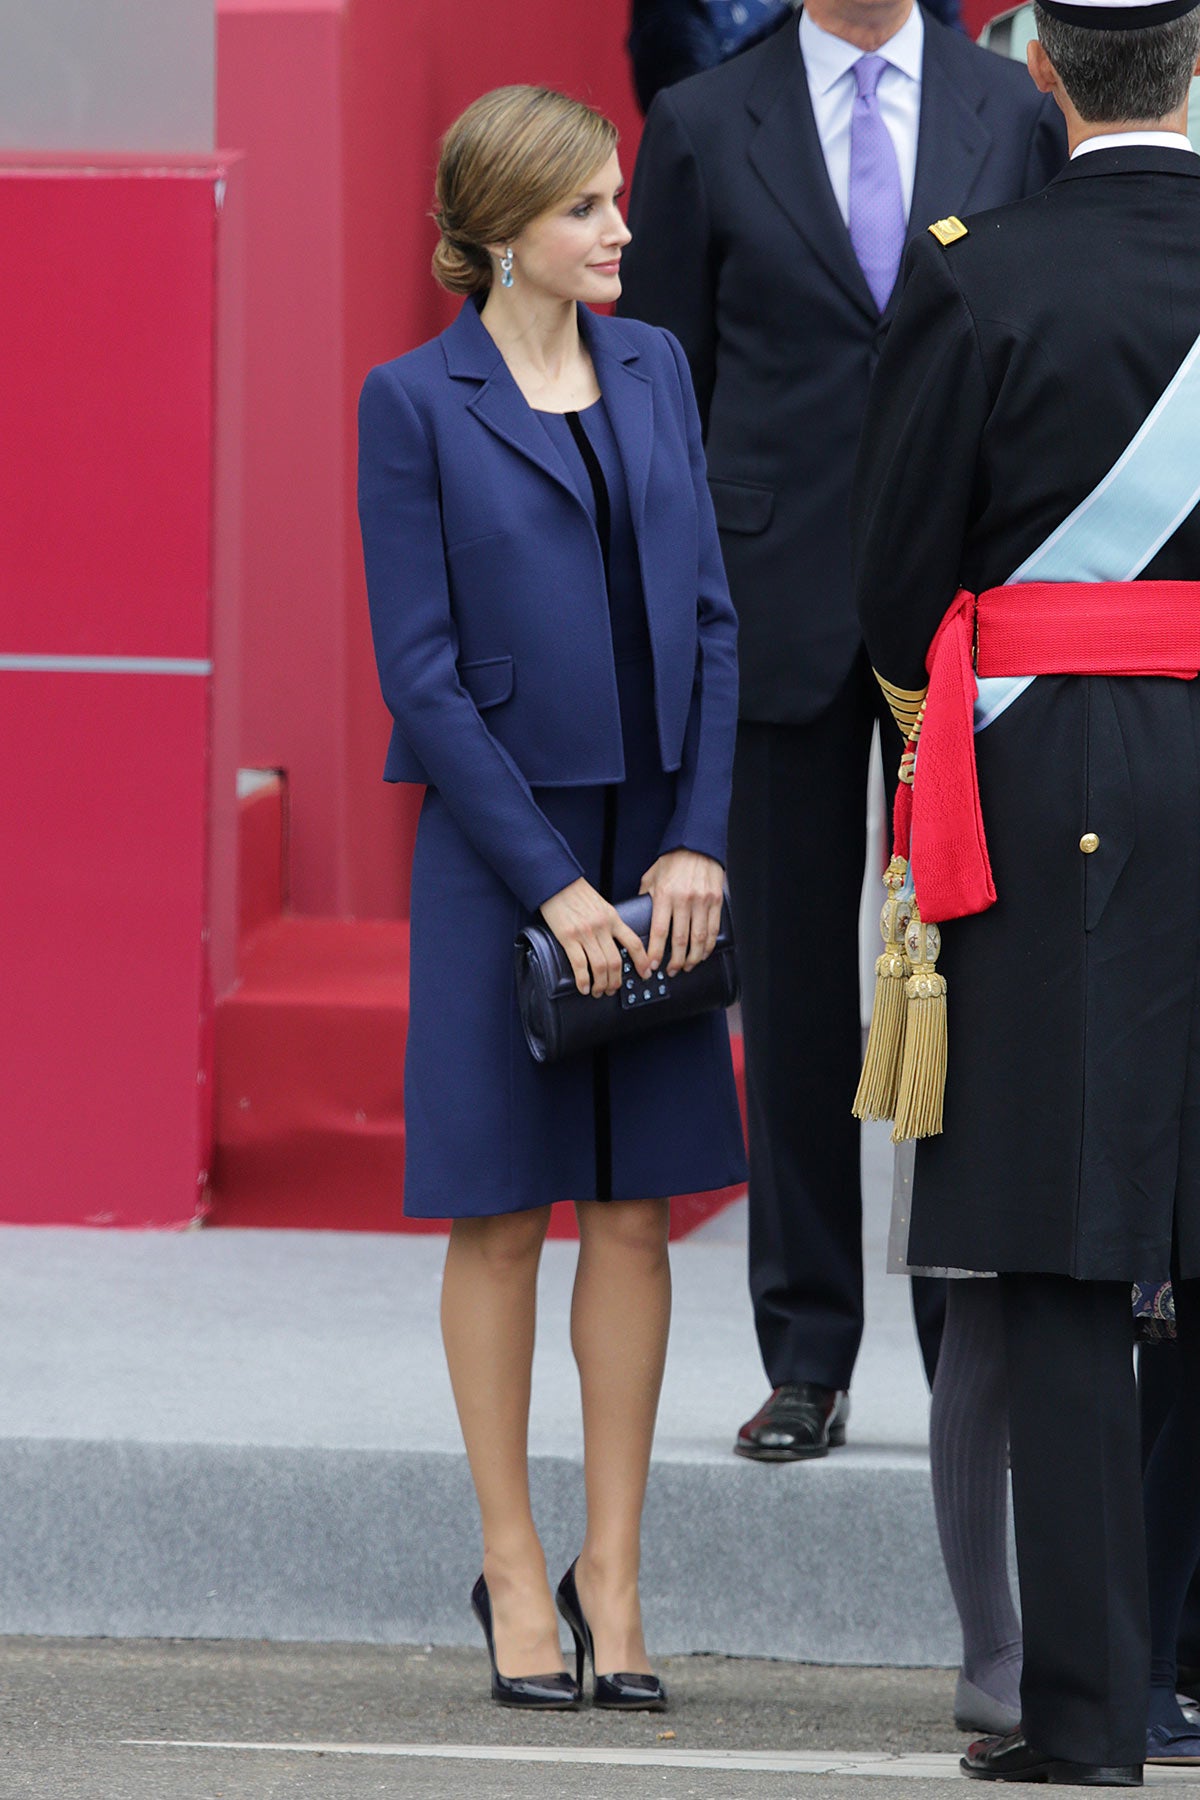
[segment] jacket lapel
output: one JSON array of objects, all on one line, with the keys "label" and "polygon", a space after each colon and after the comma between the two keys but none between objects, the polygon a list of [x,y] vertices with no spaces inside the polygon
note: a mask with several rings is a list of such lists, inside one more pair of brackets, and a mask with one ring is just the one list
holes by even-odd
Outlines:
[{"label": "jacket lapel", "polygon": [[[466,406],[488,430],[547,474],[582,507],[578,491],[534,411],[529,407],[472,303],[469,299],[441,339],[449,375],[479,384]],[[641,528],[653,442],[653,394],[650,379],[638,369],[638,353],[618,320],[598,317],[582,304],[577,308],[581,336],[592,358],[625,471],[635,528]]]},{"label": "jacket lapel", "polygon": [[500,352],[483,324],[473,300],[467,299],[454,322],[441,337],[449,375],[481,384],[466,405],[488,430],[543,471],[581,505],[576,488],[543,427],[516,384]]},{"label": "jacket lapel", "polygon": [[638,367],[639,356],[620,321],[597,316],[581,305],[578,310],[581,335],[590,352],[624,469],[635,532],[641,537],[654,434],[653,383]]},{"label": "jacket lapel", "polygon": [[823,266],[871,320],[879,315],[830,185],[825,159],[816,125],[795,20],[791,18],[769,42],[761,70],[747,98],[747,108],[760,123],[750,142],[749,159],[765,186]]},{"label": "jacket lapel", "polygon": [[[962,63],[957,60],[953,77],[942,53],[945,29],[926,15],[918,144],[913,196],[907,235],[909,241],[921,235],[931,223],[949,214],[966,215],[992,141],[991,133],[978,114],[984,95],[977,85],[964,86]],[[889,317],[897,304],[900,284],[898,280],[883,316]]]}]

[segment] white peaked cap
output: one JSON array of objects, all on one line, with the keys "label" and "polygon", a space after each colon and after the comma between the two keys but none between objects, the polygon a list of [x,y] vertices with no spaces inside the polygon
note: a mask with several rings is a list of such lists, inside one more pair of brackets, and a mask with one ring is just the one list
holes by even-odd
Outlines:
[{"label": "white peaked cap", "polygon": [[1200,0],[1038,0],[1043,10],[1052,17],[1064,23],[1077,25],[1092,29],[1129,30],[1167,23],[1194,10]]}]

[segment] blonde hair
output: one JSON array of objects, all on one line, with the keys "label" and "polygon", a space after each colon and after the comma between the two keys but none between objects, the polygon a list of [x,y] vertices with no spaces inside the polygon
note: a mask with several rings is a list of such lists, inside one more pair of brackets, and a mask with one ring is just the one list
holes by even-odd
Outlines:
[{"label": "blonde hair", "polygon": [[476,100],[453,124],[443,138],[436,179],[434,217],[442,235],[432,262],[434,278],[453,293],[474,294],[489,291],[493,281],[493,264],[486,245],[514,241],[533,220],[574,193],[608,160],[618,141],[614,124],[590,107],[548,88],[520,85],[497,89]]}]

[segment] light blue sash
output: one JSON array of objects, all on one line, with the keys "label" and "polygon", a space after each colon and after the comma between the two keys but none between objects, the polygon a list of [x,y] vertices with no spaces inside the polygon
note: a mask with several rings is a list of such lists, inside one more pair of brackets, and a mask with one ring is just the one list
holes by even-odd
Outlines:
[{"label": "light blue sash", "polygon": [[[1200,460],[1196,453],[1200,424],[1200,338],[1196,339],[1170,383],[1126,449],[1096,487],[1005,583],[1125,581],[1135,579],[1200,501]],[[1032,684],[1035,676],[980,679],[974,712],[975,733],[985,729]]]}]

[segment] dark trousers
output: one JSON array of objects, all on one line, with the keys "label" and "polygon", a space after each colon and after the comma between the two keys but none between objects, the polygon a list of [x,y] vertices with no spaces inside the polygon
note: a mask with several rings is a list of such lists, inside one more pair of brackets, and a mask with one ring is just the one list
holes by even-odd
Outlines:
[{"label": "dark trousers", "polygon": [[1129,1282],[1078,1282],[1062,1276],[1010,1274],[1000,1276],[1008,1373],[1012,1482],[1023,1627],[1022,1721],[1030,1742],[1039,1750],[1062,1760],[1113,1765],[1140,1764],[1144,1758],[1149,1676],[1149,1630],[1137,1397],[1133,1371]]},{"label": "dark trousers", "polygon": [[[1173,1278],[1178,1340],[1174,1345],[1144,1346],[1141,1360],[1144,1369],[1147,1350],[1164,1349],[1175,1364],[1173,1393],[1147,1457],[1143,1482],[1151,1635],[1152,1723],[1177,1723],[1173,1698],[1178,1685],[1178,1664],[1192,1662],[1186,1641],[1189,1601],[1200,1562],[1200,1280],[1180,1281],[1177,1266]],[[1146,1434],[1145,1389],[1141,1388],[1143,1448]]]},{"label": "dark trousers", "polygon": [[[862,1065],[858,925],[865,856],[868,761],[876,718],[883,719],[886,775],[893,784],[902,745],[863,653],[836,699],[817,719],[799,726],[743,722],[739,727],[729,835],[729,879],[738,944],[746,1054],[749,1151],[750,1285],[759,1345],[770,1384],[810,1381],[832,1388],[849,1387],[863,1327],[860,1132],[850,1110]],[[944,1283],[916,1281],[913,1306],[927,1373],[931,1381],[944,1311]]]},{"label": "dark trousers", "polygon": [[[1147,1463],[1169,1413],[1183,1393],[1182,1357],[1175,1343],[1143,1343],[1138,1357],[1138,1380],[1141,1415],[1143,1463]],[[1177,1663],[1192,1670],[1200,1666],[1200,1568],[1193,1575],[1185,1597],[1177,1637]]]}]

